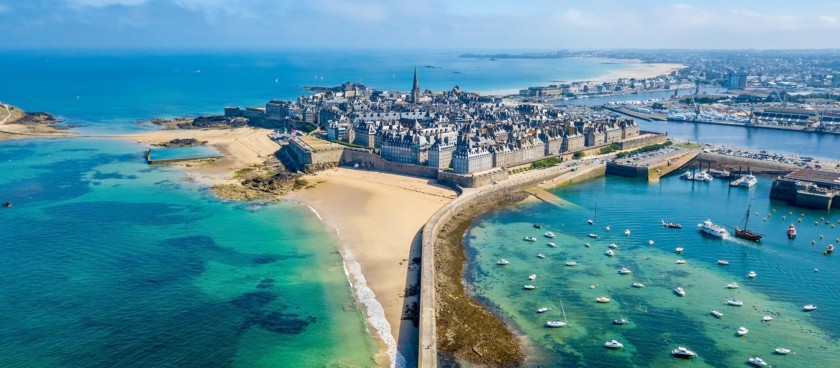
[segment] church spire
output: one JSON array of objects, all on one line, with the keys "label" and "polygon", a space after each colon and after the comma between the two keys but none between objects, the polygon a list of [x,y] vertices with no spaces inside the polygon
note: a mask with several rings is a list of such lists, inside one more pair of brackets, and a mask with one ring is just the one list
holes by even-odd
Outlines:
[{"label": "church spire", "polygon": [[420,91],[417,73],[417,69],[415,66],[414,73],[412,92],[412,103],[416,103],[415,104],[419,102],[420,95]]}]

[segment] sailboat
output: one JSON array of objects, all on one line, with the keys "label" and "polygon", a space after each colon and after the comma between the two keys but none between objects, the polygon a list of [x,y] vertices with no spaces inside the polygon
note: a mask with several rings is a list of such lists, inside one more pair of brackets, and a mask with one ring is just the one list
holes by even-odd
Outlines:
[{"label": "sailboat", "polygon": [[744,228],[742,229],[736,226],[736,236],[745,239],[757,242],[763,237],[763,235],[753,231],[747,229],[747,226],[750,215],[751,200],[750,199],[744,220]]}]

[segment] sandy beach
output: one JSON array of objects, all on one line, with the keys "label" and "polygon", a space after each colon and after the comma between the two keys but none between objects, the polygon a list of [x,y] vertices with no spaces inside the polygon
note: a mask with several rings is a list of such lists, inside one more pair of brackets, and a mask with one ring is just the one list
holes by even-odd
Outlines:
[{"label": "sandy beach", "polygon": [[247,127],[229,129],[187,130],[186,129],[160,130],[134,134],[113,136],[113,138],[119,138],[131,140],[150,146],[176,139],[192,138],[202,141],[207,141],[207,145],[217,149],[225,156],[211,164],[202,164],[198,165],[187,163],[175,164],[183,167],[197,180],[210,185],[234,183],[233,175],[236,170],[248,165],[261,164],[280,148],[278,144],[270,139],[268,135],[273,131],[267,129]]},{"label": "sandy beach", "polygon": [[631,64],[631,67],[619,70],[586,80],[587,81],[598,83],[609,82],[614,82],[620,78],[652,78],[662,75],[666,75],[675,70],[686,68],[684,64],[666,63],[644,63],[639,60],[609,59],[603,59],[604,62],[619,62],[625,64]]},{"label": "sandy beach", "polygon": [[[410,320],[402,320],[404,305],[417,302],[417,296],[405,297],[405,290],[419,283],[419,265],[411,261],[416,257],[420,257],[420,234],[423,226],[433,213],[456,196],[455,192],[447,188],[430,184],[428,179],[419,178],[345,168],[336,168],[305,177],[314,187],[292,193],[286,198],[310,206],[316,210],[327,225],[337,229],[344,259],[356,259],[367,284],[384,310],[385,318],[390,326],[390,333],[401,355],[409,361],[416,361],[417,337],[418,330]],[[356,285],[357,298],[360,289],[359,280],[353,280]],[[368,321],[377,327],[368,312]],[[387,337],[382,338],[388,346]]]}]

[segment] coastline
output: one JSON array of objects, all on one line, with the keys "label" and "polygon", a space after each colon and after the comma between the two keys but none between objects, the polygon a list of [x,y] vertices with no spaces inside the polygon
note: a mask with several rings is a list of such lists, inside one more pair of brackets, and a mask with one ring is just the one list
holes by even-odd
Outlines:
[{"label": "coastline", "polygon": [[[401,366],[403,360],[411,366],[417,361],[418,329],[410,318],[416,315],[419,277],[420,234],[425,223],[432,214],[456,197],[451,189],[432,184],[426,179],[339,167],[305,176],[312,186],[286,195],[284,199],[308,206],[315,211],[326,225],[336,229],[340,242],[339,249],[346,264],[357,300],[366,309],[367,323],[375,330],[379,340],[385,343],[391,366]],[[412,211],[402,211],[410,207]]]}]

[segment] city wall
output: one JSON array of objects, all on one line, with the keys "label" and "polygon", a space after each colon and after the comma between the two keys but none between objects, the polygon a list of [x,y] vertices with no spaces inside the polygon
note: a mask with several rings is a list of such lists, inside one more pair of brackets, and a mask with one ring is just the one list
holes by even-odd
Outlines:
[{"label": "city wall", "polygon": [[492,184],[509,178],[507,170],[500,168],[495,168],[490,170],[482,172],[465,175],[463,174],[456,174],[444,171],[438,172],[438,183],[454,187],[474,188]]},{"label": "city wall", "polygon": [[657,144],[661,144],[668,140],[667,136],[660,133],[642,131],[640,136],[632,138],[622,141],[618,143],[622,150],[629,150],[639,148],[650,145]]},{"label": "city wall", "polygon": [[435,271],[434,248],[437,237],[441,227],[462,211],[477,203],[498,199],[529,187],[534,186],[548,180],[554,180],[563,185],[587,180],[596,177],[604,175],[607,167],[603,164],[597,164],[587,167],[579,167],[574,171],[567,167],[556,167],[528,172],[508,179],[496,184],[468,191],[440,209],[428,220],[423,229],[422,236],[422,252],[419,331],[419,347],[418,366],[422,368],[438,367],[435,300]]},{"label": "city wall", "polygon": [[384,160],[383,158],[366,150],[344,147],[343,152],[337,161],[340,165],[351,166],[359,165],[359,167],[364,169],[381,171],[404,175],[434,179],[438,179],[438,169],[433,167],[399,163]]}]

